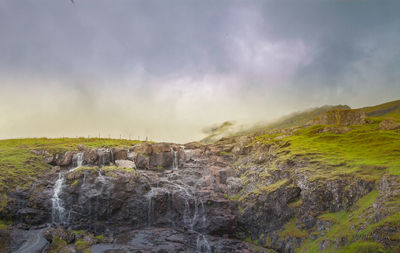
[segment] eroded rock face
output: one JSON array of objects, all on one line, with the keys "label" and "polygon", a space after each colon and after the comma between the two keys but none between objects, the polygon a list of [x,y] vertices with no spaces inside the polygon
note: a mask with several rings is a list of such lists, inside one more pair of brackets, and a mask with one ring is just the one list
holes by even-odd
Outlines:
[{"label": "eroded rock face", "polygon": [[366,118],[365,120],[366,115],[365,112],[364,112],[357,110],[353,110],[347,109],[349,110],[337,110],[328,112],[322,115],[316,119],[310,122],[311,125],[339,125],[344,126],[357,125],[361,125],[366,123]]}]

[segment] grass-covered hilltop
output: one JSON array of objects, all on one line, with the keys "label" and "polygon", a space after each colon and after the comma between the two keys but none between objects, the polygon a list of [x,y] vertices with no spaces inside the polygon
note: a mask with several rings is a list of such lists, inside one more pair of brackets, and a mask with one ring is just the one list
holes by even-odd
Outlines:
[{"label": "grass-covered hilltop", "polygon": [[[39,228],[44,224],[58,224],[44,236],[49,243],[46,247],[47,252],[64,252],[67,248],[75,250],[70,252],[89,252],[99,245],[112,242],[125,243],[139,233],[155,235],[150,241],[170,236],[172,232],[164,230],[167,226],[190,242],[183,246],[176,246],[177,240],[154,243],[176,252],[183,248],[187,252],[231,252],[235,250],[251,252],[400,252],[400,100],[355,110],[345,106],[327,106],[291,115],[271,124],[225,134],[231,123],[225,123],[201,142],[194,142],[182,145],[110,139],[78,138],[49,139],[45,138],[0,140],[0,235],[9,239],[11,228]],[[69,216],[60,222],[54,219],[54,194],[60,174],[64,176],[58,197]],[[0,249],[11,250],[8,240],[0,240]],[[127,227],[140,231],[119,237]],[[82,158],[80,165],[76,159],[80,153]]]}]

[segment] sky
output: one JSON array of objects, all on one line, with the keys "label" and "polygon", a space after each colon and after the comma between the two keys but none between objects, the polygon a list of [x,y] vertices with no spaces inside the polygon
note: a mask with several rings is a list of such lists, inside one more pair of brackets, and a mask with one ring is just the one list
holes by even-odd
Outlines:
[{"label": "sky", "polygon": [[0,138],[84,136],[143,139],[184,143],[204,137],[203,128],[230,120],[243,124],[272,121],[289,113],[323,105],[345,104],[355,108],[400,99],[400,1],[324,0],[315,1],[219,0],[77,0],[73,3],[69,0],[0,0]]}]

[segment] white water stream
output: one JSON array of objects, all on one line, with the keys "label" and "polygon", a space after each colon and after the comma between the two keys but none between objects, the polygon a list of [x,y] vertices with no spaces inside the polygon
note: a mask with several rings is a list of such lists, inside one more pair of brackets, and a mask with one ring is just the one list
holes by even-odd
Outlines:
[{"label": "white water stream", "polygon": [[72,158],[77,161],[76,162],[76,166],[71,169],[66,173],[65,172],[61,172],[58,174],[58,178],[55,183],[53,196],[52,197],[52,222],[55,223],[61,223],[65,221],[65,209],[63,205],[63,203],[60,197],[60,195],[62,192],[65,180],[65,175],[68,173],[73,171],[82,166],[83,160],[83,153],[78,153]]},{"label": "white water stream", "polygon": [[171,146],[171,152],[173,155],[173,164],[172,168],[173,170],[177,170],[178,168],[178,151],[174,151],[174,150]]}]

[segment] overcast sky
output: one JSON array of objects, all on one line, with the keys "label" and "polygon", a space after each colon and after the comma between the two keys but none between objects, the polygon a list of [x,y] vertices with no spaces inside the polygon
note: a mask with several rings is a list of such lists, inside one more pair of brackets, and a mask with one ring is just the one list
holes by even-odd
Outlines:
[{"label": "overcast sky", "polygon": [[148,137],[155,140],[185,142],[201,138],[203,127],[228,120],[247,123],[272,120],[291,112],[326,104],[345,104],[355,107],[377,104],[400,98],[400,0],[354,1],[301,1],[169,0],[75,0],[75,5],[69,0],[0,0],[0,138],[9,138],[33,136],[103,136]]}]

